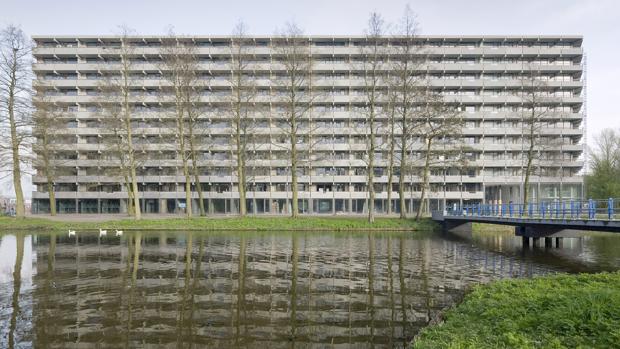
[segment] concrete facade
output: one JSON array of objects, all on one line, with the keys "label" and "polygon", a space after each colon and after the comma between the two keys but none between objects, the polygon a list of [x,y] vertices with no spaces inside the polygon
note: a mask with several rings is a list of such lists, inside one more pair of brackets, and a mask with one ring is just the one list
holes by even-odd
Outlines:
[{"label": "concrete facade", "polygon": [[[431,86],[462,111],[466,121],[462,139],[472,152],[467,171],[437,166],[431,171],[430,208],[439,209],[447,205],[499,201],[521,201],[525,147],[522,100],[516,94],[527,71],[534,68],[544,81],[550,114],[540,130],[546,145],[540,152],[531,189],[533,200],[549,200],[581,197],[585,118],[582,37],[536,36],[512,37],[486,36],[431,36],[418,38],[428,60],[420,70]],[[56,107],[70,113],[60,121],[66,142],[57,143],[58,160],[69,170],[55,181],[59,212],[113,213],[126,211],[127,194],[119,179],[106,174],[106,169],[118,165],[106,156],[97,98],[102,72],[118,70],[119,37],[107,36],[48,37],[36,35],[34,53],[34,88]],[[363,67],[359,65],[361,37],[306,37],[312,61],[312,91],[317,91],[309,122],[315,127],[317,140],[310,161],[305,161],[299,178],[302,213],[363,213],[368,211],[364,160],[360,158],[367,146],[355,136],[356,124],[364,121],[359,109],[363,104]],[[171,104],[161,97],[170,93],[161,71],[161,37],[141,36],[132,38],[135,91],[140,97],[135,114],[136,146],[145,158],[138,170],[142,211],[149,213],[172,213],[182,211],[185,205],[184,180],[174,142],[168,136],[174,132],[174,117],[169,111]],[[230,88],[231,37],[196,37],[178,39],[196,46],[201,72],[205,77],[205,91],[199,102],[209,123],[209,146],[204,148],[199,162],[207,209],[211,213],[235,213],[238,209],[237,179],[231,151],[231,120],[220,112]],[[248,213],[290,214],[290,167],[282,149],[273,146],[277,135],[278,86],[273,79],[283,74],[273,45],[276,37],[253,37],[247,63],[256,87],[257,128],[265,144],[254,147],[253,166],[257,174],[250,179],[247,199]],[[393,210],[398,212],[398,192],[388,182],[385,169],[387,149],[383,146],[379,152],[375,182],[377,195],[374,207],[380,213],[387,211],[387,190],[392,190]],[[45,179],[39,170],[32,180],[37,188],[33,195],[33,213],[42,213],[48,210]],[[406,203],[408,212],[417,208],[420,195],[420,176],[406,176]]]}]

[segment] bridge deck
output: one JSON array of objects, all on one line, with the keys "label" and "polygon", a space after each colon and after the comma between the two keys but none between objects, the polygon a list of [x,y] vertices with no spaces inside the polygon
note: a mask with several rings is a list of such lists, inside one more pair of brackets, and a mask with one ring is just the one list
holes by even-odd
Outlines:
[{"label": "bridge deck", "polygon": [[620,232],[620,220],[595,220],[573,219],[552,219],[509,217],[487,216],[466,216],[446,215],[439,219],[433,217],[434,220],[443,221],[447,220],[457,222],[473,222],[517,226],[529,226],[534,228],[538,226],[552,227],[566,229],[595,231]]}]

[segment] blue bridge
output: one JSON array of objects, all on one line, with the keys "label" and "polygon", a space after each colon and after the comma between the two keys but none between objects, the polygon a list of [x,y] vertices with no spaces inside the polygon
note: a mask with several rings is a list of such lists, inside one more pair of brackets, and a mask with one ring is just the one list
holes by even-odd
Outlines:
[{"label": "blue bridge", "polygon": [[562,237],[571,237],[580,236],[582,231],[599,231],[620,233],[620,199],[614,198],[601,200],[563,200],[532,202],[525,205],[516,203],[490,204],[478,204],[448,207],[446,210],[433,212],[432,219],[442,224],[444,230],[459,234],[471,234],[471,224],[475,222],[515,226],[515,235],[522,236],[524,244],[528,244],[531,237],[536,245],[539,238],[545,238],[545,245],[552,244],[552,238],[556,238],[556,244],[560,243]]}]

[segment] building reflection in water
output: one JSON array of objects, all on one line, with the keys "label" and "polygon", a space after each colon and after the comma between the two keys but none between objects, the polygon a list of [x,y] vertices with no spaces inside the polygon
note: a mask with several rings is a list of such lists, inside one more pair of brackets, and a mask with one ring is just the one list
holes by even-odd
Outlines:
[{"label": "building reflection in water", "polygon": [[76,238],[53,234],[29,235],[21,233],[0,235],[0,347],[73,347],[77,346],[134,347],[149,345],[156,347],[306,347],[406,347],[411,338],[441,310],[455,303],[468,285],[506,277],[520,277],[559,271],[593,271],[592,257],[599,248],[610,249],[587,241],[566,243],[567,249],[521,251],[514,239],[480,238],[473,241],[452,240],[431,234],[327,233],[298,234],[280,233],[189,233],[127,233],[122,237],[99,238],[96,234],[83,234]]}]

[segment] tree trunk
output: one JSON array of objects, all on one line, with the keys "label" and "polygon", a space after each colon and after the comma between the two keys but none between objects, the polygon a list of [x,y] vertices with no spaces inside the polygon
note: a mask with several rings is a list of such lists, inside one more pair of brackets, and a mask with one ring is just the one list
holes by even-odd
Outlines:
[{"label": "tree trunk", "polygon": [[124,97],[124,121],[126,129],[127,145],[127,151],[129,159],[129,166],[130,170],[129,173],[131,181],[134,213],[134,220],[141,220],[141,209],[139,201],[139,190],[137,182],[136,165],[133,143],[132,139],[133,135],[131,124],[129,93],[128,71],[124,71],[124,91],[123,89]]},{"label": "tree trunk", "polygon": [[368,210],[368,222],[372,224],[375,220],[374,207],[375,194],[374,185],[374,154],[375,148],[374,131],[374,116],[371,116],[370,146],[369,153],[368,174],[367,172],[368,182],[368,191],[369,195]]},{"label": "tree trunk", "polygon": [[[189,170],[188,158],[186,148],[184,110],[182,103],[183,103],[183,96],[180,90],[180,86],[176,85],[176,109],[177,134],[179,145],[179,153],[181,153],[183,173],[185,180],[185,196],[186,200],[185,211],[186,217],[189,218],[192,216],[191,191],[191,178]],[[179,84],[176,80],[174,83]]]},{"label": "tree trunk", "polygon": [[[136,175],[135,165],[131,166],[132,189],[133,202],[134,216],[135,220],[140,220],[141,218],[141,209],[139,201],[138,192],[138,187]],[[131,157],[131,161],[133,164],[133,154]]]},{"label": "tree trunk", "polygon": [[406,219],[407,217],[405,201],[405,183],[404,178],[405,180],[406,158],[406,150],[405,146],[406,146],[405,136],[404,131],[401,136],[403,140],[402,141],[400,166],[399,187],[399,195],[400,209],[400,219]]},{"label": "tree trunk", "polygon": [[388,168],[387,179],[388,177],[387,186],[387,213],[389,216],[392,212],[392,182],[394,166],[395,136],[395,122],[394,118],[395,116],[395,112],[392,108],[391,114],[390,121],[391,130],[390,128],[389,143],[390,143],[389,148],[388,156],[389,156],[388,164]]},{"label": "tree trunk", "polygon": [[421,217],[424,205],[424,202],[428,184],[429,178],[429,173],[428,175],[430,164],[430,152],[432,140],[428,139],[426,150],[425,159],[425,163],[423,173],[422,189],[421,193],[419,206],[416,215],[416,220],[419,220]]},{"label": "tree trunk", "polygon": [[55,195],[54,188],[53,184],[51,179],[48,178],[47,183],[49,197],[50,213],[51,216],[56,216],[57,212]]},{"label": "tree trunk", "polygon": [[127,212],[129,216],[133,216],[135,215],[133,194],[132,185],[128,175],[126,173],[126,169],[121,170],[125,173],[123,177],[124,177],[126,190],[127,190]]},{"label": "tree trunk", "polygon": [[187,218],[191,218],[192,214],[192,208],[191,185],[191,177],[189,171],[189,167],[187,161],[187,160],[184,155],[183,166],[183,171],[185,179],[186,204],[186,214]]},{"label": "tree trunk", "polygon": [[[297,143],[296,136],[296,130],[294,126],[293,129],[295,129],[291,136],[291,179],[292,201],[292,210],[291,217],[296,218],[298,217],[298,203],[297,172],[297,156],[296,141]],[[295,125],[295,121],[293,121],[293,125]]]},{"label": "tree trunk", "polygon": [[238,174],[238,182],[239,204],[239,215],[242,217],[247,214],[246,201],[246,197],[245,174],[245,170],[244,161],[240,161],[237,168]]},{"label": "tree trunk", "polygon": [[192,160],[192,166],[195,184],[198,195],[199,201],[199,213],[201,217],[206,215],[204,204],[204,197],[199,175],[196,155],[195,148],[193,140],[193,133],[190,137],[190,148]]},{"label": "tree trunk", "polygon": [[[239,215],[243,217],[247,214],[246,201],[246,194],[245,171],[245,148],[243,139],[241,138],[246,136],[241,134],[242,125],[241,114],[240,106],[237,107],[236,124],[236,139],[235,137],[236,145],[237,169],[238,183],[239,205]],[[238,103],[240,103],[240,96],[238,96]]]},{"label": "tree trunk", "polygon": [[11,145],[13,169],[12,174],[16,200],[16,207],[15,209],[16,217],[23,218],[25,215],[24,196],[21,181],[20,157],[19,152],[20,143],[18,139],[17,125],[15,115],[15,99],[17,80],[17,64],[18,60],[17,55],[17,51],[13,49],[13,60],[11,66],[7,105],[11,138]]},{"label": "tree trunk", "polygon": [[527,162],[525,174],[523,196],[523,204],[524,210],[528,210],[529,192],[530,191],[529,186],[530,178],[532,167],[534,153],[535,139],[534,141],[535,129],[534,121],[535,115],[533,110],[531,123],[530,128],[530,133],[529,137],[530,139],[529,146],[527,154]]}]

